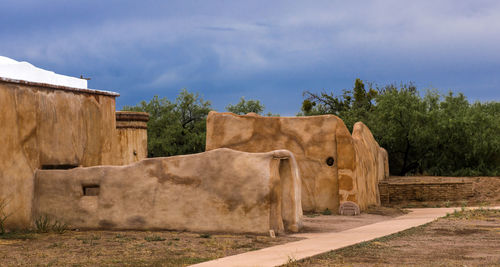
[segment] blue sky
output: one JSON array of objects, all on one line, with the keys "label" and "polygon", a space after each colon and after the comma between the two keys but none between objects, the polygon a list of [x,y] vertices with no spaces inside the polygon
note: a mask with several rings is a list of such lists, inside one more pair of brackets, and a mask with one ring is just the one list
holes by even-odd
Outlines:
[{"label": "blue sky", "polygon": [[469,100],[500,101],[500,1],[459,1],[253,1],[120,1],[116,0],[100,1],[48,1],[1,0],[0,5],[0,54],[66,75],[91,77],[89,88],[117,91],[122,95],[117,99],[117,108],[151,99],[154,95],[174,99],[182,87],[199,94],[211,101],[215,109],[222,111],[227,104],[238,102],[239,98],[258,99],[266,106],[266,111],[294,116],[300,109],[303,91],[340,90],[351,88],[356,78],[382,85],[393,82],[415,82],[423,93],[428,88],[465,93]]}]

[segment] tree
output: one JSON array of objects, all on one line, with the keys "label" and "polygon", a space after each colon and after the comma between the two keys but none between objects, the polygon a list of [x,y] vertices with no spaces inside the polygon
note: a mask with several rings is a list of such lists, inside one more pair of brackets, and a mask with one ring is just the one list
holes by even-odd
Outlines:
[{"label": "tree", "polygon": [[381,146],[387,149],[389,156],[389,164],[392,173],[403,175],[417,171],[425,154],[429,149],[429,142],[426,140],[429,136],[429,118],[428,114],[427,103],[421,99],[415,87],[411,85],[402,84],[399,88],[393,85],[386,86],[376,98],[376,106],[369,115],[366,123]]},{"label": "tree", "polygon": [[484,103],[477,102],[473,104],[469,103],[463,94],[454,95],[453,93],[443,96],[434,91],[428,91],[423,98],[418,93],[417,89],[412,83],[397,85],[391,84],[381,88],[373,89],[371,85],[367,91],[361,80],[357,79],[352,91],[344,90],[341,96],[337,96],[332,92],[325,91],[320,94],[304,93],[306,98],[302,104],[303,115],[330,114],[338,115],[350,130],[356,121],[362,121],[369,127],[378,143],[388,151],[391,173],[400,175],[419,174],[460,176],[479,175],[496,176],[500,174],[500,103],[496,102]]},{"label": "tree", "polygon": [[191,93],[184,89],[179,93],[174,103],[165,98],[160,98],[156,96],[149,102],[143,101],[136,106],[125,106],[122,110],[140,111],[150,113],[150,119],[148,123],[148,157],[157,157],[187,154],[203,152],[205,148],[206,128],[206,117],[211,109],[211,105],[209,101],[205,101],[197,94]]},{"label": "tree", "polygon": [[369,83],[369,89],[365,91],[365,86],[362,80],[358,78],[355,82],[354,86],[352,90],[342,90],[342,94],[340,96],[336,96],[334,92],[328,92],[324,91],[318,94],[306,91],[302,94],[305,98],[302,104],[302,113],[298,114],[308,116],[315,115],[332,114],[342,118],[351,131],[355,122],[360,121],[366,122],[367,114],[372,110],[374,106],[373,102],[379,91],[375,89]]},{"label": "tree", "polygon": [[237,114],[242,115],[252,112],[257,114],[261,114],[264,110],[265,109],[264,105],[261,104],[259,100],[245,100],[242,96],[240,100],[236,105],[229,104],[226,108],[227,111],[230,112]]},{"label": "tree", "polygon": [[433,151],[440,151],[434,155],[433,160],[441,164],[433,164],[429,162],[426,167],[431,172],[440,175],[488,175],[495,176],[500,174],[500,103],[496,102],[486,103],[477,102],[472,104],[469,103],[463,94],[454,95],[450,92],[439,104],[438,123],[435,132],[440,137]]}]

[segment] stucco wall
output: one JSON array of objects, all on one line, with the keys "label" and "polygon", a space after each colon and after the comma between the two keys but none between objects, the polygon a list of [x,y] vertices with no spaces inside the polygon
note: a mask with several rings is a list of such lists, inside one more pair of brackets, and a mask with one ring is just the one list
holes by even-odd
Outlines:
[{"label": "stucco wall", "polygon": [[[322,211],[327,208],[334,211],[338,210],[340,204],[349,201],[355,202],[363,209],[372,204],[380,203],[378,191],[378,181],[384,178],[388,172],[387,153],[379,147],[368,128],[362,124],[356,124],[352,137],[341,119],[333,115],[302,117],[264,117],[253,114],[241,116],[230,113],[224,113],[210,112],[207,121],[207,129],[206,150],[224,147],[251,152],[263,152],[278,149],[286,149],[291,151],[296,157],[302,180],[302,206],[305,211]],[[329,157],[333,157],[333,165],[329,166],[327,162]]]},{"label": "stucco wall", "polygon": [[[336,131],[343,128],[348,133],[343,122],[337,117],[332,115],[307,117],[263,117],[256,115],[239,116],[231,113],[224,113],[210,112],[207,119],[207,128],[206,151],[222,147],[251,152],[265,152],[280,149],[287,149],[295,155],[301,175],[302,183],[302,206],[305,211],[322,211],[326,209],[337,210],[339,206],[337,169],[339,160],[344,161],[337,156],[337,148]],[[326,162],[329,157],[333,157],[334,163],[331,167]],[[352,146],[352,143],[348,143],[341,146]]]},{"label": "stucco wall", "polygon": [[357,198],[355,202],[359,205],[361,209],[364,209],[370,205],[380,205],[380,195],[378,185],[379,182],[387,177],[389,173],[387,152],[379,146],[367,126],[361,122],[358,122],[354,124],[352,136],[356,155],[355,182],[357,193]]},{"label": "stucco wall", "polygon": [[[35,216],[46,215],[79,228],[124,229],[174,229],[181,230],[267,233],[271,229],[279,233],[285,229],[295,232],[301,227],[302,216],[299,173],[293,155],[288,151],[283,150],[266,153],[248,153],[226,149],[218,149],[207,152],[190,155],[148,159],[126,166],[104,166],[64,170],[40,170],[36,172],[35,200],[34,205]],[[97,195],[85,195],[85,188],[99,186]]]},{"label": "stucco wall", "polygon": [[44,167],[49,168],[65,166],[88,166],[108,164],[113,164],[113,148],[115,140],[115,98],[117,94],[100,93],[93,90],[83,90],[79,91],[69,88],[0,79],[0,191],[0,197],[8,200],[7,212],[12,213],[7,222],[7,226],[11,228],[15,227],[24,228],[29,226],[31,221],[31,210],[33,194],[33,175],[36,169]]}]

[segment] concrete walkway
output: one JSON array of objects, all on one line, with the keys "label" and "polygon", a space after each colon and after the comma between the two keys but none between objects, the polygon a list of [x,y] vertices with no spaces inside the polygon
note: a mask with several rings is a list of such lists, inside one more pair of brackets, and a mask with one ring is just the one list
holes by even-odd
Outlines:
[{"label": "concrete walkway", "polygon": [[[411,209],[410,213],[393,219],[372,224],[339,232],[329,233],[308,233],[294,235],[307,238],[306,239],[263,249],[222,258],[198,264],[192,266],[200,267],[221,266],[242,266],[254,267],[277,266],[284,264],[291,260],[298,260],[316,255],[378,238],[431,222],[438,218],[461,208],[425,208],[423,209]],[[487,207],[489,208],[500,209],[500,207]]]}]

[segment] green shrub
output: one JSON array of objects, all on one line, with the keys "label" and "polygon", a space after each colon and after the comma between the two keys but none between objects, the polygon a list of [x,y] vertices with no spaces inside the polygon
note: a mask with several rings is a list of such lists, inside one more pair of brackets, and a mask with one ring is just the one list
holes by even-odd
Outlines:
[{"label": "green shrub", "polygon": [[200,234],[199,237],[202,238],[209,238],[212,236],[209,234],[203,233],[205,234]]},{"label": "green shrub", "polygon": [[0,198],[0,233],[1,235],[5,234],[5,223],[8,218],[12,215],[12,213],[8,213],[5,211],[7,206],[8,202],[6,199],[2,198]]},{"label": "green shrub", "polygon": [[65,232],[68,228],[68,225],[55,219],[52,223],[52,219],[47,215],[40,215],[42,216],[38,216],[35,220],[35,224],[36,232],[41,233],[47,233],[51,231],[57,233],[61,234]]},{"label": "green shrub", "polygon": [[332,215],[331,209],[330,211],[327,207],[322,213],[324,215]]},{"label": "green shrub", "polygon": [[68,228],[68,225],[65,223],[60,222],[58,221],[54,221],[51,228],[53,232],[60,234],[64,233]]},{"label": "green shrub", "polygon": [[48,233],[51,228],[51,225],[49,217],[46,215],[41,215],[43,216],[38,216],[35,220],[35,224],[36,232],[41,233]]},{"label": "green shrub", "polygon": [[166,239],[158,235],[155,235],[151,236],[146,236],[144,239],[149,242],[160,241],[165,241]]}]

